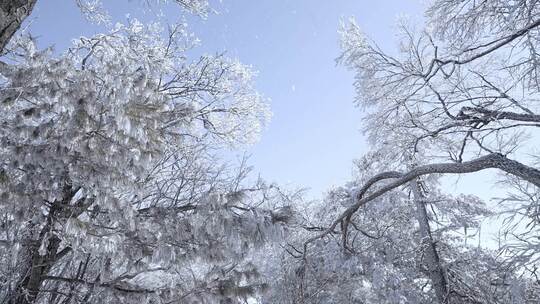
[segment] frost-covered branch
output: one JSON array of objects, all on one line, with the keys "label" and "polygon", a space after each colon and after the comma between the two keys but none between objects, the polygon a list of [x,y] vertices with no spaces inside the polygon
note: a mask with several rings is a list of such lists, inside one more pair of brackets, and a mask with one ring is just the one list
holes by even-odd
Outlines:
[{"label": "frost-covered branch", "polygon": [[[380,173],[369,180],[359,193],[362,195],[355,197],[356,201],[335,219],[328,229],[321,233],[308,239],[304,244],[304,249],[306,252],[308,244],[329,234],[345,219],[356,212],[360,207],[382,195],[403,185],[421,176],[431,174],[459,174],[470,173],[492,168],[498,169],[510,174],[522,178],[540,188],[540,170],[522,164],[516,161],[509,159],[502,154],[494,153],[470,161],[459,163],[447,163],[431,164],[419,166],[405,173],[389,172]],[[370,193],[364,196],[368,188],[380,181],[387,179],[395,179]]]}]

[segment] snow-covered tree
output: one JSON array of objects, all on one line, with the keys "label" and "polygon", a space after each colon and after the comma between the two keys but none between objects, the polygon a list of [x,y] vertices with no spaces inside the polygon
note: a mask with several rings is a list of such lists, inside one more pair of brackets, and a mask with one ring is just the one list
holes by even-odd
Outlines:
[{"label": "snow-covered tree", "polygon": [[[540,215],[540,172],[537,145],[540,116],[537,51],[540,38],[540,4],[534,1],[432,0],[426,12],[426,24],[422,26],[401,23],[399,53],[387,53],[369,39],[352,19],[341,28],[343,55],[337,60],[356,73],[357,104],[364,109],[370,152],[355,162],[356,178],[343,186],[332,189],[319,201],[304,203],[299,192],[288,192],[260,179],[252,181],[245,161],[232,167],[219,159],[219,149],[253,143],[270,116],[265,99],[253,88],[254,72],[238,61],[219,54],[190,58],[190,50],[200,42],[183,21],[166,27],[156,22],[142,23],[134,19],[115,25],[100,0],[74,0],[85,19],[109,29],[103,33],[77,39],[61,54],[38,48],[29,34],[15,34],[30,14],[37,0],[0,1],[0,303],[8,303],[356,303],[501,303],[531,304],[540,302],[540,282],[538,278]],[[487,169],[500,172],[500,185],[507,188],[508,196],[500,199],[505,216],[500,251],[480,246],[470,238],[478,236],[483,219],[498,213],[477,196],[447,192],[442,177],[446,174],[466,174]],[[208,0],[145,1],[145,6],[174,1],[182,10],[204,18],[212,12]]]},{"label": "snow-covered tree", "polygon": [[[112,25],[109,32],[79,39],[64,53],[55,56],[49,49],[39,50],[30,37],[21,34],[11,40],[0,63],[0,302],[7,303],[192,303],[236,302],[260,292],[265,286],[248,254],[267,241],[282,235],[282,224],[290,220],[291,214],[286,195],[275,186],[263,182],[247,183],[245,165],[237,169],[227,168],[215,154],[215,149],[254,142],[270,115],[264,99],[253,87],[253,72],[236,60],[219,55],[205,55],[195,60],[189,59],[185,52],[196,46],[197,40],[183,22],[165,28],[157,23],[144,24],[131,19],[127,24]],[[97,1],[77,1],[84,13],[98,23],[105,15]],[[177,1],[185,8],[200,15],[207,12],[207,1]]]},{"label": "snow-covered tree", "polygon": [[[395,190],[373,200],[372,204],[366,206],[328,233],[328,228],[343,209],[353,204],[358,191],[357,185],[369,179],[372,171],[385,168],[386,160],[372,154],[358,161],[358,180],[333,190],[316,206],[310,209],[313,214],[305,219],[304,224],[287,239],[283,246],[286,250],[273,263],[280,266],[271,274],[279,279],[273,281],[263,303],[439,303],[439,293],[443,293],[445,303],[533,303],[539,299],[532,280],[520,278],[520,273],[506,267],[497,257],[497,253],[467,241],[470,236],[478,232],[482,218],[492,213],[479,198],[469,195],[450,196],[441,192],[436,178],[421,180],[416,190],[412,184],[401,190]],[[304,252],[305,239],[317,235]],[[325,237],[317,237],[321,232],[325,233]]]},{"label": "snow-covered tree", "polygon": [[[330,221],[319,225],[320,231],[307,239],[299,249],[302,261],[296,277],[312,275],[312,279],[303,280],[300,289],[303,294],[296,302],[314,302],[314,293],[322,297],[321,302],[426,303],[534,303],[538,301],[539,284],[536,274],[538,256],[538,196],[540,184],[540,172],[535,142],[540,119],[537,52],[540,35],[540,5],[533,1],[477,1],[435,0],[430,3],[426,13],[426,25],[418,29],[405,21],[401,24],[399,51],[396,55],[385,52],[365,35],[353,20],[341,29],[343,54],[338,61],[356,72],[357,104],[365,110],[365,129],[372,151],[362,162],[361,178],[340,195],[348,201],[337,209]],[[505,254],[498,256],[483,250],[453,243],[457,229],[470,229],[474,217],[487,215],[479,200],[457,194],[447,196],[436,184],[442,174],[466,174],[486,169],[495,169],[505,174],[500,178],[508,185],[509,198],[504,199],[513,217],[510,221]],[[342,293],[352,277],[362,278],[356,286],[364,286],[359,297],[338,298],[347,296]],[[396,230],[366,229],[365,213],[374,215],[372,221],[382,228],[396,219],[400,222]],[[351,264],[341,265],[348,255],[354,257],[370,255],[367,259],[351,263],[360,267],[356,275]],[[324,256],[334,256],[339,248],[345,250],[335,269]],[[352,246],[361,239],[372,240],[374,235],[380,245]],[[365,281],[365,265],[379,265]],[[339,287],[331,295],[324,283]],[[321,246],[326,242],[333,245],[334,249]],[[328,204],[334,205],[341,200],[331,199]],[[370,300],[372,291],[381,292]]]}]

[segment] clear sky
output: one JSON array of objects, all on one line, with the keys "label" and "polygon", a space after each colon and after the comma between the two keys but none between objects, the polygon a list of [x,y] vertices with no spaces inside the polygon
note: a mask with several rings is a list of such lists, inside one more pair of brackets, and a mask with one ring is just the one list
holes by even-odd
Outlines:
[{"label": "clear sky", "polygon": [[[260,92],[270,98],[273,118],[258,143],[248,149],[255,171],[267,180],[312,188],[311,196],[315,197],[332,185],[338,185],[351,178],[352,160],[366,151],[365,142],[360,131],[361,110],[354,107],[353,74],[335,63],[335,58],[340,55],[337,32],[340,19],[355,16],[360,26],[385,49],[395,49],[394,30],[397,16],[404,14],[416,18],[422,18],[421,0],[381,0],[377,1],[341,0],[330,1],[300,0],[224,0],[213,4],[218,13],[205,20],[190,18],[191,28],[202,41],[201,51],[212,53],[226,51],[229,56],[238,58],[258,71],[257,86]],[[40,0],[32,14],[31,31],[39,40],[41,46],[55,45],[57,51],[63,51],[70,43],[71,39],[104,30],[85,22],[72,0]],[[129,11],[133,17],[150,18],[142,13],[144,0],[103,0],[106,8],[111,11],[114,21],[125,21]],[[168,19],[173,20],[179,18],[180,11],[176,5],[162,7]]]}]

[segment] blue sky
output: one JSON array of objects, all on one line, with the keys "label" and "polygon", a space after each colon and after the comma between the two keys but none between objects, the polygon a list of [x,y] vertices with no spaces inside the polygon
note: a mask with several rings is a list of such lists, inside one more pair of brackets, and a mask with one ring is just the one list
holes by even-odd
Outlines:
[{"label": "blue sky", "polygon": [[[258,71],[257,88],[261,93],[270,98],[273,118],[258,143],[248,149],[255,171],[267,180],[312,188],[310,195],[314,198],[330,186],[341,184],[352,176],[352,160],[367,150],[366,144],[360,131],[362,112],[354,106],[353,74],[334,62],[340,53],[337,33],[340,19],[355,16],[359,25],[385,49],[395,49],[394,30],[397,16],[403,14],[408,15],[416,19],[422,16],[421,0],[391,0],[369,1],[347,0],[325,1],[301,0],[224,0],[213,4],[218,13],[205,20],[190,18],[191,28],[203,42],[200,51],[212,53],[226,51],[227,56],[236,57]],[[30,28],[42,46],[55,45],[57,51],[63,51],[70,43],[71,39],[104,30],[85,22],[72,0],[41,0],[33,12]],[[150,18],[142,12],[144,0],[103,0],[115,21],[125,21],[127,13],[143,19]],[[168,6],[161,7],[169,20],[176,20],[181,14],[177,6]]]}]

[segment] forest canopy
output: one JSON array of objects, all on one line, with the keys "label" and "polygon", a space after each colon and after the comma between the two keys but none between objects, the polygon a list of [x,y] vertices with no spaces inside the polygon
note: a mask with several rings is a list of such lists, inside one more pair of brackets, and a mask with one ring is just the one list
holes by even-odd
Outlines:
[{"label": "forest canopy", "polygon": [[[101,25],[106,31],[76,38],[64,51],[40,46],[26,25],[39,0],[0,1],[0,304],[142,303],[436,303],[445,304],[502,303],[529,304],[540,303],[540,157],[538,150],[540,120],[539,49],[540,45],[540,3],[528,0],[510,1],[434,0],[426,4],[422,21],[403,20],[397,25],[398,51],[380,46],[353,18],[336,23],[336,36],[339,40],[338,68],[350,70],[354,76],[355,100],[368,151],[350,164],[355,176],[341,186],[332,186],[317,199],[307,199],[302,187],[291,186],[284,181],[270,182],[254,174],[248,156],[233,165],[223,157],[223,151],[241,151],[242,146],[256,144],[264,128],[270,128],[271,102],[257,86],[257,71],[226,52],[209,54],[195,52],[201,43],[186,20],[213,18],[219,13],[208,0],[126,1],[125,11],[141,8],[153,18],[115,22],[100,0],[72,0],[88,23]],[[493,184],[505,193],[504,197],[481,197],[445,186],[447,176],[467,176],[481,171],[493,174]],[[485,246],[475,243],[487,221],[497,230],[498,246]],[[180,17],[176,23],[163,23],[156,11],[172,4]]]}]

